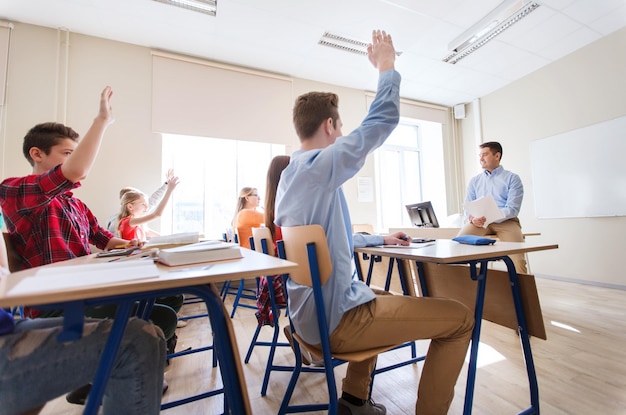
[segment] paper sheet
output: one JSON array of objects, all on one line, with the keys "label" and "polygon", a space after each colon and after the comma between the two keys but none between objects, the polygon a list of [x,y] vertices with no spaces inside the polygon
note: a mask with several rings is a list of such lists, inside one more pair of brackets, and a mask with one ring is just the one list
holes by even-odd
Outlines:
[{"label": "paper sheet", "polygon": [[116,262],[109,262],[93,264],[66,266],[45,267],[37,271],[34,276],[23,279],[8,292],[14,295],[32,294],[49,291],[56,291],[80,288],[96,285],[103,285],[134,280],[158,277],[158,269],[152,261],[140,261]]},{"label": "paper sheet", "polygon": [[490,224],[497,220],[501,219],[505,217],[504,213],[497,206],[495,201],[491,195],[490,195],[479,198],[473,201],[467,202],[463,205],[465,210],[475,217],[483,217],[487,218],[483,227],[486,228]]}]

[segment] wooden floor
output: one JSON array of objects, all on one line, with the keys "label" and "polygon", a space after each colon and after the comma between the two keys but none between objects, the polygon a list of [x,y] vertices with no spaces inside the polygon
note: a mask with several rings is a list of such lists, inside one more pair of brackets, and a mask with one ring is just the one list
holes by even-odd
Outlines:
[{"label": "wooden floor", "polygon": [[[541,411],[543,415],[581,414],[624,415],[626,411],[626,291],[584,285],[539,278],[537,284],[548,336],[548,341],[530,339],[538,377]],[[514,331],[484,321],[481,340],[473,413],[488,415],[517,414],[529,405],[527,381],[520,346]],[[218,369],[211,368],[211,351],[174,359],[166,374],[170,387],[164,398],[166,402],[220,385]],[[373,399],[385,405],[390,415],[413,414],[421,363],[381,374],[375,380]],[[259,415],[276,414],[290,374],[275,372],[271,375],[268,395],[261,398],[260,389],[268,348],[258,347],[254,352],[251,360],[244,368],[253,413]],[[252,309],[240,308],[233,320],[242,361],[257,323]],[[177,350],[209,343],[210,333],[205,320],[190,320],[188,326],[178,330],[179,340]],[[323,378],[317,374],[304,374],[294,395],[297,402],[323,401],[325,397]],[[222,395],[161,412],[167,415],[221,414],[224,408]],[[81,414],[83,407],[68,404],[62,396],[46,405],[42,415]],[[450,414],[462,414],[466,373],[466,366],[459,378]],[[396,360],[408,355],[408,350],[390,352],[380,357],[379,364]],[[277,354],[278,361],[287,364],[293,362],[290,348],[280,348]],[[200,305],[191,305],[183,309],[184,314],[192,314]],[[419,350],[425,350],[429,342],[421,341],[418,345]],[[336,368],[337,379],[342,379],[344,369]],[[269,336],[271,330],[266,327],[261,331]],[[230,300],[226,309],[232,309]]]}]

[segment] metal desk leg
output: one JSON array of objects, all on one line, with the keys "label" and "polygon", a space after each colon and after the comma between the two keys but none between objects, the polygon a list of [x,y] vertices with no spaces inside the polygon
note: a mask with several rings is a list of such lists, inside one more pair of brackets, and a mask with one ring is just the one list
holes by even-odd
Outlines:
[{"label": "metal desk leg", "polygon": [[232,414],[249,414],[249,402],[245,382],[240,371],[241,366],[239,354],[235,354],[236,344],[234,337],[231,339],[232,324],[230,319],[219,294],[212,284],[204,286],[185,287],[185,292],[196,295],[204,300],[206,304],[212,329],[214,333],[214,352],[216,352],[219,364],[228,408]]},{"label": "metal desk leg", "polygon": [[476,273],[476,268],[477,262],[474,261],[469,264],[472,279],[477,280],[477,287],[475,309],[475,324],[472,334],[472,338],[470,350],[470,357],[466,385],[465,397],[463,415],[469,415],[472,413],[472,409],[476,374],[478,351],[482,318],[484,306],[484,300],[486,287],[487,261],[482,261],[479,274]]},{"label": "metal desk leg", "polygon": [[359,255],[357,252],[353,252],[353,259],[355,264],[356,274],[357,272],[357,277],[360,281],[364,281],[363,272],[362,274],[362,269],[358,256]]},{"label": "metal desk leg", "polygon": [[387,274],[384,289],[384,291],[389,291],[390,287],[393,270],[394,261],[396,261],[397,260],[393,257],[389,257],[389,261]]},{"label": "metal desk leg", "polygon": [[507,266],[518,324],[518,333],[523,351],[524,355],[529,384],[531,406],[519,414],[532,414],[539,415],[539,400],[538,385],[530,343],[526,320],[521,297],[519,281],[515,267],[512,261],[508,256],[502,258]]},{"label": "metal desk leg", "polygon": [[119,303],[116,316],[98,367],[93,383],[83,414],[93,415],[97,414],[102,401],[105,388],[114,364],[115,360],[130,314],[134,302],[132,300]]},{"label": "metal desk leg", "polygon": [[402,264],[400,259],[397,259],[396,261],[401,288],[402,292],[405,296],[410,294],[407,287],[407,281],[403,268],[403,264]]}]

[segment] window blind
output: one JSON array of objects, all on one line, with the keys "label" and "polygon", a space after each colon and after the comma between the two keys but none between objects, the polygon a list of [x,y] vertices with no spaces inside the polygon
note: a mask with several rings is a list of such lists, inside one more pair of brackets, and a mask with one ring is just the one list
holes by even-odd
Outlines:
[{"label": "window blind", "polygon": [[[448,124],[448,118],[449,108],[431,104],[421,103],[405,99],[400,99],[400,116],[420,120],[436,122],[442,124]],[[366,102],[368,111],[376,94],[367,92],[366,95]]]},{"label": "window blind", "polygon": [[291,117],[293,104],[292,93],[292,80],[288,77],[191,58],[153,51],[152,56],[152,128],[154,132],[244,140],[280,144],[286,144],[296,139]]}]

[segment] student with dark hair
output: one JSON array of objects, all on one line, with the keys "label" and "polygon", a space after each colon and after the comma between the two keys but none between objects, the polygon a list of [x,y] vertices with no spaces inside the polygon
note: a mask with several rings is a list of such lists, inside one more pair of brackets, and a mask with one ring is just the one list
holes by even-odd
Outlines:
[{"label": "student with dark hair", "polygon": [[[30,129],[24,138],[23,153],[33,170],[30,175],[5,179],[0,185],[0,206],[5,216],[7,231],[16,252],[20,258],[24,269],[62,261],[91,254],[90,244],[102,250],[110,250],[119,245],[138,245],[138,241],[118,238],[102,227],[88,207],[72,193],[88,175],[95,161],[107,127],[114,122],[110,101],[113,93],[111,87],[105,87],[101,94],[98,114],[83,138],[79,140],[79,134],[71,128],[59,123],[50,122],[39,124]],[[171,307],[155,304],[150,319],[162,329],[167,340],[174,339],[177,322],[176,312]],[[97,318],[114,317],[114,307],[92,307],[86,310],[86,315]],[[62,310],[41,311],[33,308],[26,311],[29,317],[55,317],[62,314]],[[89,390],[89,384],[67,397],[70,402],[82,404]],[[154,361],[154,366],[161,367],[164,362]],[[162,356],[153,356],[154,360]]]},{"label": "student with dark hair", "polygon": [[[362,168],[368,155],[382,144],[399,122],[399,98],[400,76],[394,69],[395,51],[390,34],[374,30],[368,50],[368,59],[379,72],[378,91],[366,117],[353,133],[343,136],[337,94],[313,92],[297,97],[293,113],[293,120],[301,145],[291,156],[291,161],[282,173],[276,196],[276,225],[281,227],[319,224],[324,228],[328,242],[333,271],[322,289],[327,315],[331,349],[336,352],[351,352],[421,339],[431,339],[419,385],[416,413],[433,415],[446,414],[453,398],[455,384],[464,362],[474,323],[472,312],[461,303],[450,299],[391,295],[378,295],[362,282],[354,278],[353,239],[349,212],[342,185]],[[385,407],[368,399],[370,378],[377,360],[373,358],[362,362],[349,362],[343,384],[338,413],[354,415],[381,415],[386,413]],[[320,343],[312,288],[287,280],[289,314],[296,330],[306,342],[314,345]]]}]

